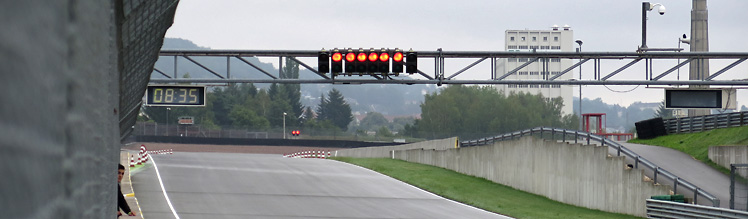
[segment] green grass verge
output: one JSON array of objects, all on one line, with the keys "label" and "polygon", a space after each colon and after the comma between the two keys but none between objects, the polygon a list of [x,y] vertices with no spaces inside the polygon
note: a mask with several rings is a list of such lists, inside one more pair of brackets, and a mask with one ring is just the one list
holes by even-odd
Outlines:
[{"label": "green grass verge", "polygon": [[660,146],[671,148],[688,154],[698,160],[724,173],[729,175],[730,170],[711,161],[708,157],[708,147],[713,146],[738,145],[748,145],[748,126],[740,127],[717,129],[703,132],[680,134],[675,134],[663,136],[652,139],[634,139],[628,142],[633,143]]},{"label": "green grass verge", "polygon": [[555,201],[548,198],[514,189],[510,187],[495,183],[485,179],[466,175],[442,168],[397,160],[381,158],[338,158],[334,159],[364,167],[394,178],[446,198],[490,211],[517,218],[638,218],[630,215],[612,213],[575,206]]}]

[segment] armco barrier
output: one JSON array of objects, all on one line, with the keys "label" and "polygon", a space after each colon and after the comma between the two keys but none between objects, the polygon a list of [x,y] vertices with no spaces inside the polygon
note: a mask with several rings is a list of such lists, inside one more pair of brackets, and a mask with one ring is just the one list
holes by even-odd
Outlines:
[{"label": "armco barrier", "polygon": [[699,116],[668,119],[664,120],[666,129],[669,134],[682,133],[688,133],[705,131],[720,128],[736,127],[748,125],[748,111],[742,111],[744,112],[739,112],[723,114],[718,114]]},{"label": "armco barrier", "polygon": [[687,218],[726,218],[741,219],[748,218],[748,212],[738,211],[729,209],[681,203],[648,199],[646,200],[647,212],[647,217],[652,218],[670,218],[674,219]]},{"label": "armco barrier", "polygon": [[334,152],[333,156],[348,157],[355,157],[378,158],[387,158],[392,157],[392,151],[414,149],[434,149],[439,150],[450,149],[459,147],[458,138],[455,137],[451,138],[435,140],[393,146],[367,147],[349,149],[344,149]]},{"label": "armco barrier", "polygon": [[622,154],[631,158],[635,161],[634,168],[638,169],[640,164],[654,172],[654,182],[658,183],[658,176],[667,178],[673,182],[673,190],[676,191],[679,185],[693,192],[694,203],[698,203],[698,196],[700,195],[708,199],[714,207],[720,207],[720,200],[708,192],[656,165],[650,161],[640,156],[629,149],[614,141],[590,133],[574,130],[570,130],[554,128],[539,127],[537,128],[529,129],[480,139],[461,142],[461,146],[474,146],[490,144],[498,141],[509,140],[531,135],[538,135],[542,138],[544,135],[553,139],[559,138],[563,141],[586,142],[587,145],[594,141],[602,146],[609,146],[615,148],[619,157]]},{"label": "armco barrier", "polygon": [[405,143],[381,142],[367,142],[357,141],[335,140],[323,140],[301,139],[257,139],[235,138],[213,138],[191,137],[167,136],[136,136],[135,141],[140,142],[168,143],[187,144],[201,144],[224,145],[251,145],[274,146],[297,146],[320,147],[347,148],[369,147],[376,146],[386,146],[401,145]]}]

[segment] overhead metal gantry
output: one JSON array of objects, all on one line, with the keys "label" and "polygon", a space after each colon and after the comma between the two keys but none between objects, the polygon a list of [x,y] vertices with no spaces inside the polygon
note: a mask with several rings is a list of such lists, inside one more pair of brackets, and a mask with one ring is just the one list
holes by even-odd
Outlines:
[{"label": "overhead metal gantry", "polygon": [[[296,58],[303,57],[317,57],[319,51],[313,50],[162,50],[159,54],[160,58],[174,58],[174,72],[170,75],[159,69],[154,68],[154,72],[166,78],[152,78],[150,82],[161,83],[284,83],[307,84],[311,83],[346,84],[514,84],[598,85],[665,85],[672,86],[689,85],[744,86],[748,85],[748,74],[743,74],[746,78],[718,80],[719,76],[744,62],[748,57],[747,52],[570,52],[529,51],[528,52],[488,51],[438,51],[416,51],[419,59],[433,59],[434,74],[427,74],[420,70],[418,74],[408,75],[404,74],[368,75],[368,77],[352,77],[340,75],[335,77],[321,72]],[[314,73],[318,79],[282,79],[279,74],[274,74],[248,61],[245,57],[277,57],[280,65],[279,69],[283,69],[283,58],[287,57]],[[698,80],[660,80],[687,64],[703,59],[712,60],[726,60],[731,63],[705,78]],[[548,63],[552,59],[572,59],[574,64],[553,76],[542,71],[540,75],[549,75],[543,79],[509,80],[509,76],[533,63]],[[199,66],[214,75],[214,78],[177,78],[177,65],[180,57]],[[232,78],[230,70],[238,66],[231,66],[231,59],[236,59],[246,64],[238,67],[253,68],[262,73],[263,79]],[[487,79],[469,80],[462,80],[455,78],[485,61],[490,62],[490,70],[485,70]],[[615,76],[640,62],[645,63],[645,69],[639,80],[616,80]],[[218,72],[200,63],[195,57],[226,57],[226,72]],[[592,65],[593,78],[557,80],[562,76],[585,64]],[[497,76],[496,61],[505,58],[515,58],[526,61],[514,69]],[[477,59],[472,63],[458,71],[447,74],[445,67],[445,59]],[[653,72],[653,64],[654,60],[671,60],[678,63],[663,72]],[[602,60],[616,60],[626,63],[610,72],[601,71]],[[423,67],[425,62],[419,60],[419,67]]]}]

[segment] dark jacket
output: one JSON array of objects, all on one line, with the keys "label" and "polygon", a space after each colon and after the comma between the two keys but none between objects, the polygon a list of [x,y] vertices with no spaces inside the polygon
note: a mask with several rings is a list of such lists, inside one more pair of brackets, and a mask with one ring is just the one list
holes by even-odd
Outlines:
[{"label": "dark jacket", "polygon": [[119,184],[118,185],[118,204],[119,208],[123,211],[128,214],[132,211],[131,210],[121,191],[121,188]]}]

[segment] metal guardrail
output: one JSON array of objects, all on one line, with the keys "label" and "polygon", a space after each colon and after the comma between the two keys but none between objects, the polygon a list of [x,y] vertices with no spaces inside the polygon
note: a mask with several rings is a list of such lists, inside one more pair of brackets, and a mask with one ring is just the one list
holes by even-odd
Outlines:
[{"label": "metal guardrail", "polygon": [[743,218],[748,218],[748,212],[739,211],[735,210],[696,205],[659,200],[647,199],[647,217],[650,218],[732,218],[736,219]]},{"label": "metal guardrail", "polygon": [[508,133],[500,135],[473,140],[464,141],[460,142],[462,147],[476,146],[490,144],[494,142],[519,138],[528,135],[539,134],[541,139],[546,132],[550,133],[550,137],[555,139],[559,134],[563,141],[572,140],[576,143],[581,139],[589,145],[591,141],[598,142],[603,146],[609,146],[617,149],[617,156],[621,156],[622,153],[635,161],[634,168],[638,169],[640,163],[654,172],[654,183],[657,183],[658,175],[664,176],[666,178],[673,181],[673,191],[677,191],[679,185],[689,190],[694,192],[694,203],[698,203],[696,198],[700,195],[708,199],[712,202],[712,206],[719,207],[720,203],[717,197],[703,190],[691,183],[675,175],[664,169],[659,167],[650,161],[640,156],[631,150],[616,142],[594,134],[586,132],[556,128],[542,127],[538,127],[530,129]]},{"label": "metal guardrail", "polygon": [[719,128],[723,128],[744,126],[748,125],[748,110],[743,112],[739,112],[724,114],[719,114],[699,116],[679,118],[667,119],[663,120],[668,134],[700,132]]}]

